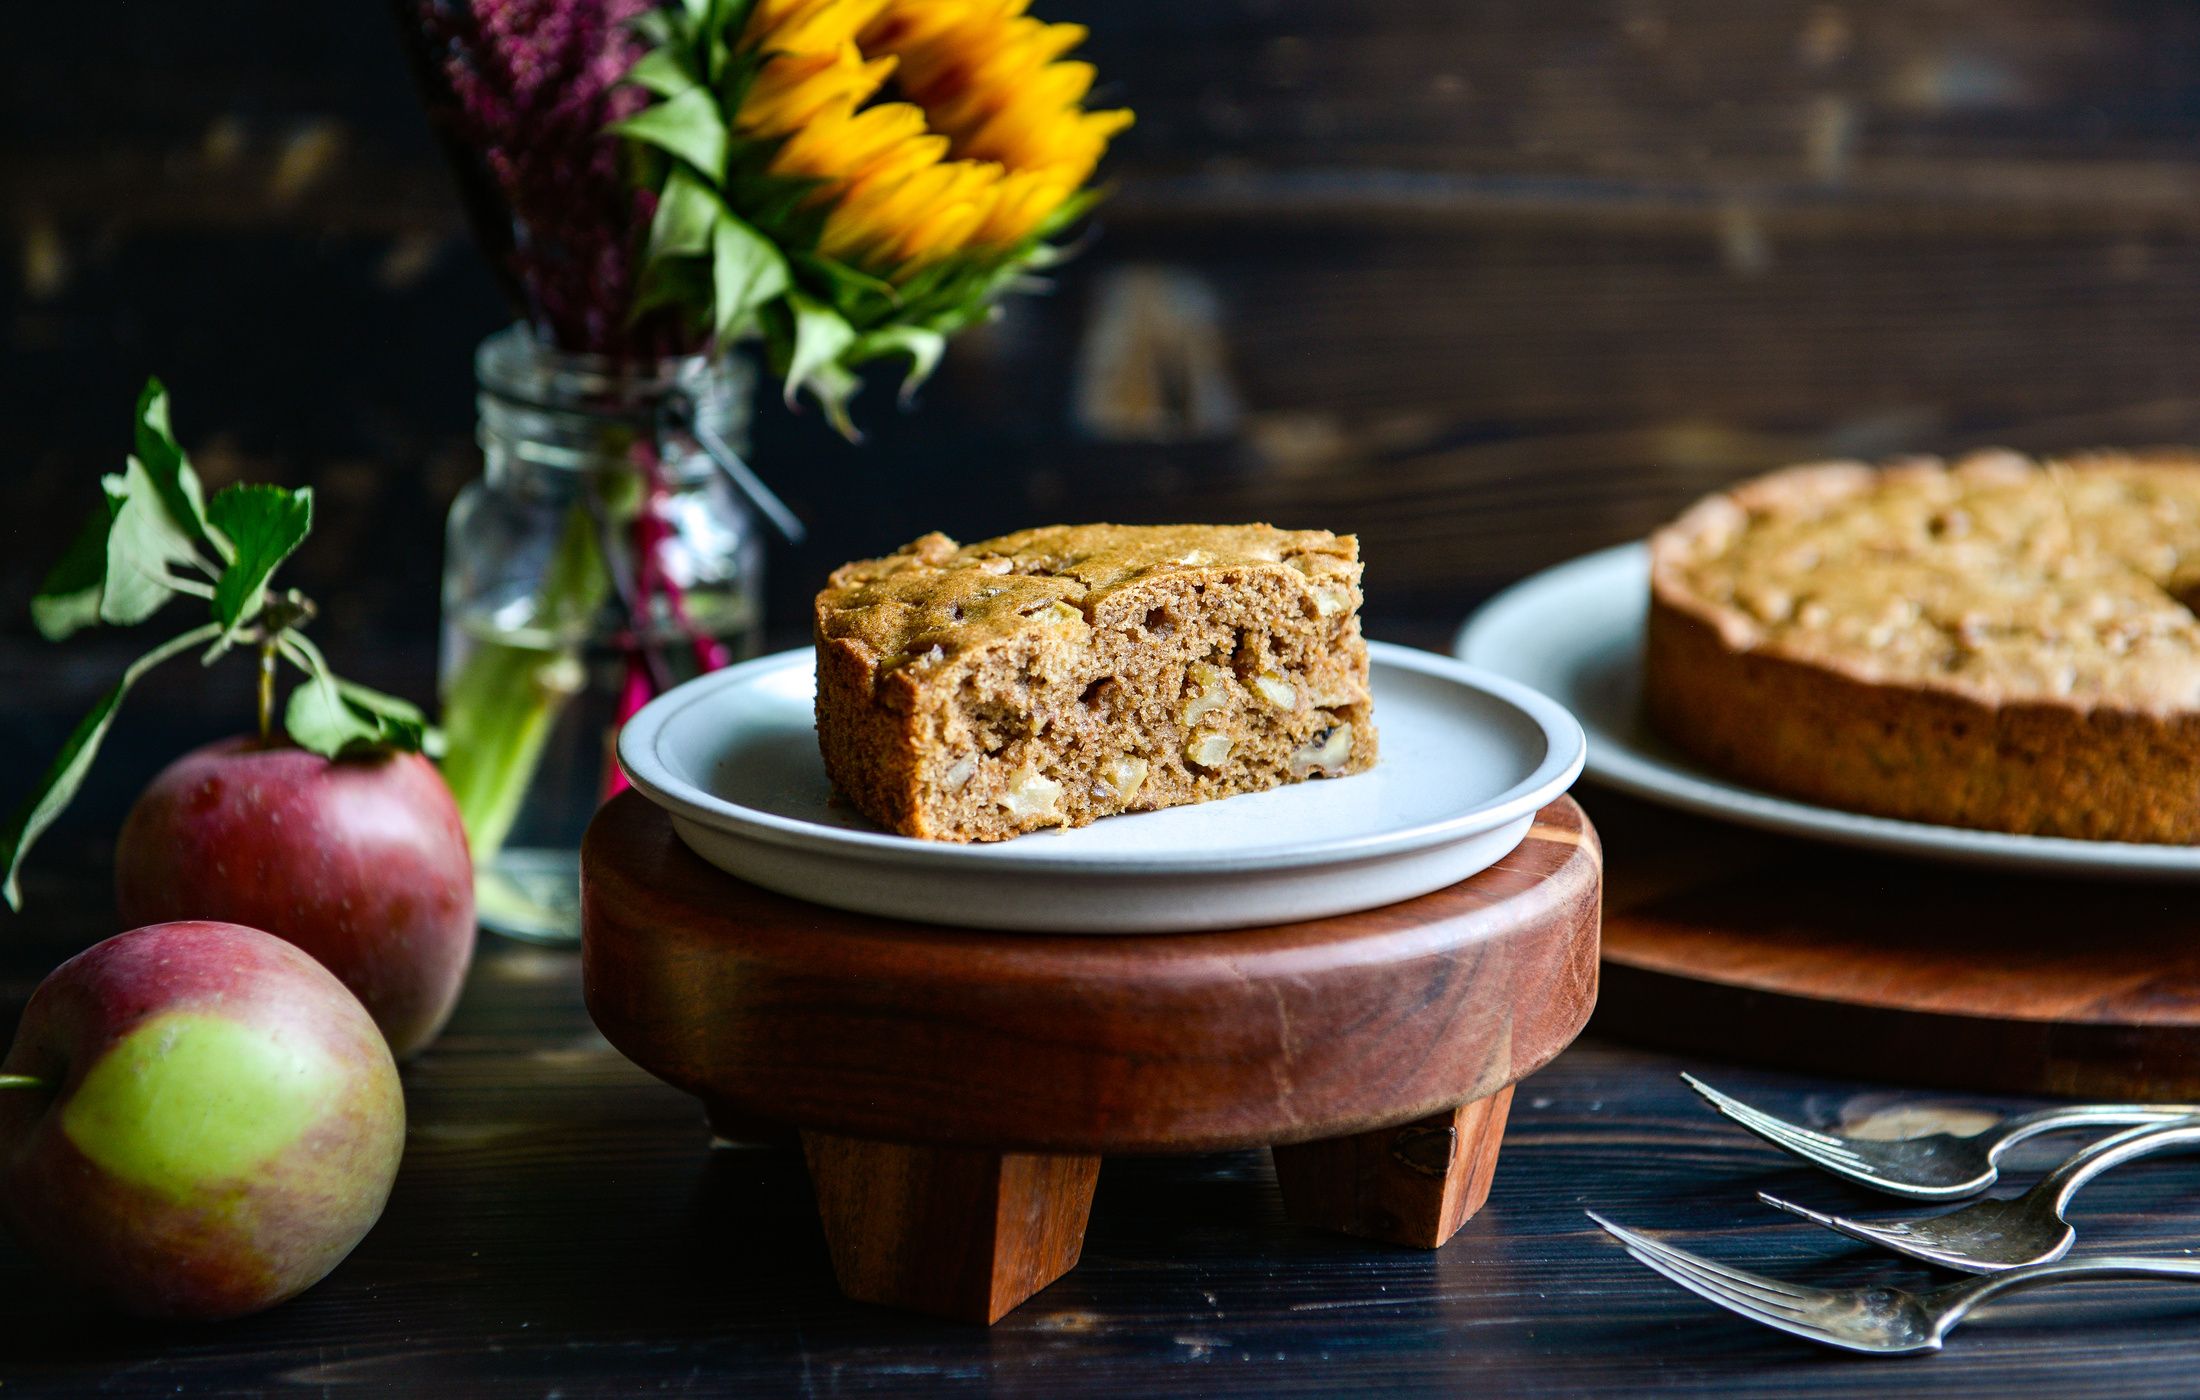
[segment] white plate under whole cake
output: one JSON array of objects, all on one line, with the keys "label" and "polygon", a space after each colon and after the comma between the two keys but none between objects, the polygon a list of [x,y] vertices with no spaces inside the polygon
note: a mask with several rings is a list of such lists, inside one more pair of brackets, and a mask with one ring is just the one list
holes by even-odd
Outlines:
[{"label": "white plate under whole cake", "polygon": [[619,736],[619,759],[634,787],[668,812],[681,839],[704,860],[758,886],[836,908],[908,920],[1039,933],[1125,934],[1202,931],[1286,923],[1379,907],[1443,888],[1495,864],[1523,840],[1537,810],[1569,788],[1584,762],[1582,730],[1562,707],[1529,688],[1434,654],[1378,643],[1370,646],[1374,719],[1381,737],[1380,762],[1368,772],[988,844],[936,843],[885,833],[832,796],[813,732],[814,656],[808,648],[760,658],[679,686],[637,713]]},{"label": "white plate under whole cake", "polygon": [[1643,714],[1641,687],[1649,588],[1649,546],[1637,542],[1600,551],[1534,575],[1494,598],[1468,621],[1454,648],[1469,663],[1523,682],[1557,699],[1579,718],[1588,736],[1587,773],[1598,782],[1667,805],[1764,829],[1916,858],[2045,874],[2130,880],[2200,880],[2200,847],[2071,839],[1969,829],[1851,813],[1773,794],[1720,775],[1686,755],[1651,731]]}]

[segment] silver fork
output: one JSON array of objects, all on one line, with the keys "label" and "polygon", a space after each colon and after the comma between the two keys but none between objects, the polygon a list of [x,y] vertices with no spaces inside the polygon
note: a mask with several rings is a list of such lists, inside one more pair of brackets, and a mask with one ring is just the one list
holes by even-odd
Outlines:
[{"label": "silver fork", "polygon": [[1795,1284],[1722,1265],[1625,1228],[1591,1212],[1589,1217],[1619,1241],[1638,1262],[1711,1302],[1764,1325],[1832,1347],[1872,1354],[1910,1354],[1940,1350],[1944,1337],[1977,1306],[2003,1293],[2061,1281],[2091,1278],[2200,1280],[2200,1261],[2101,1256],[2033,1265],[1915,1292],[1884,1286],[1825,1289]]},{"label": "silver fork", "polygon": [[2080,1128],[2154,1124],[2200,1114],[2200,1105],[2093,1104],[2060,1106],[2011,1117],[1976,1135],[1935,1134],[1898,1140],[1875,1140],[1840,1136],[1802,1127],[1739,1101],[1684,1072],[1682,1079],[1727,1117],[1772,1144],[1832,1173],[1887,1194],[1922,1200],[1953,1200],[1982,1192],[1997,1182],[2000,1158],[2011,1146],[2040,1134]]},{"label": "silver fork", "polygon": [[1761,1201],[1865,1242],[1949,1268],[1982,1274],[2061,1259],[2076,1241],[2076,1233],[2062,1215],[2070,1200],[2088,1181],[2115,1166],[2140,1157],[2200,1144],[2200,1117],[2136,1127],[2094,1143],[2074,1154],[2022,1195],[2013,1198],[1983,1200],[1936,1217],[1865,1222],[1813,1211],[1761,1191]]}]

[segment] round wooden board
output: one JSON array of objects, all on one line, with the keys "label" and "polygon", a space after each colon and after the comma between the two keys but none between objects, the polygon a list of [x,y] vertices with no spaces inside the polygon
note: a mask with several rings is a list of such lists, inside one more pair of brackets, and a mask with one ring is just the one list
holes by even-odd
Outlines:
[{"label": "round wooden board", "polygon": [[2112,885],[1981,872],[1869,856],[1729,829],[1598,792],[1590,799],[1617,852],[1603,946],[1606,962],[1597,1031],[1727,1059],[1900,1083],[2119,1099],[2186,1100],[2200,1095],[2200,898],[2181,887]]},{"label": "round wooden board", "polygon": [[1594,832],[1569,798],[1543,809],[1524,845],[1493,868],[1444,891],[1376,911],[1283,926],[1185,935],[1093,938],[956,930],[841,913],[763,891],[711,868],[682,846],[659,809],[630,793],[605,806],[583,847],[584,976],[590,1011],[608,1038],[640,1065],[704,1099],[718,1114],[897,1142],[1081,1153],[1192,1151],[1327,1139],[1401,1124],[1497,1093],[1547,1062],[1577,1035],[1595,1000],[1602,854]]}]

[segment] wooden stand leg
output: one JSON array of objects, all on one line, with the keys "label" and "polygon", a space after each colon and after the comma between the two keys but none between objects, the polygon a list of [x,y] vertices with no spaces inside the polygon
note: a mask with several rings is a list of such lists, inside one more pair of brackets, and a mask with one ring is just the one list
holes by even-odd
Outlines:
[{"label": "wooden stand leg", "polygon": [[705,1101],[705,1108],[708,1124],[716,1145],[790,1147],[799,1141],[797,1131],[789,1124],[756,1116],[717,1102]]},{"label": "wooden stand leg", "polygon": [[803,1130],[802,1140],[839,1287],[849,1298],[989,1325],[1076,1265],[1080,1253],[1100,1164],[1097,1157],[994,1152],[986,1149],[909,1146],[856,1139]]},{"label": "wooden stand leg", "polygon": [[1435,1249],[1447,1241],[1488,1200],[1513,1090],[1509,1087],[1494,1095],[1403,1126],[1337,1139],[1275,1147],[1273,1156],[1288,1216],[1299,1223],[1399,1244]]}]

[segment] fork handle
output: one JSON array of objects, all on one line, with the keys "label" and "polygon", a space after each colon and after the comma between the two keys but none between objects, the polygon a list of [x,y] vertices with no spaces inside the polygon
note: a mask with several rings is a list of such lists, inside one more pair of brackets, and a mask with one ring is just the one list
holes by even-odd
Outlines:
[{"label": "fork handle", "polygon": [[2029,1195],[2052,1198],[2058,1212],[2086,1182],[2115,1166],[2143,1156],[2200,1146],[2200,1115],[2132,1127],[2081,1149],[2046,1175]]},{"label": "fork handle", "polygon": [[2200,1114],[2200,1104],[2107,1104],[2061,1105],[2012,1117],[2003,1123],[1997,1151],[2040,1134],[2090,1127],[2121,1127],[2160,1123]]},{"label": "fork handle", "polygon": [[2022,1266],[1978,1277],[1941,1291],[1948,1303],[1947,1326],[1983,1302],[2001,1294],[2044,1285],[2085,1278],[2160,1279],[2200,1281],[2200,1261],[2118,1256],[2098,1256]]}]

